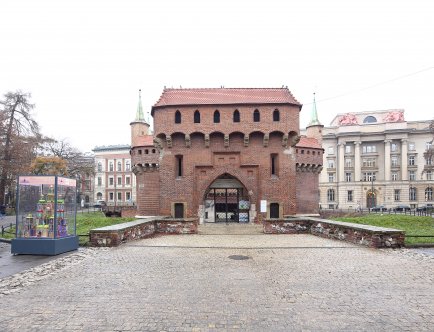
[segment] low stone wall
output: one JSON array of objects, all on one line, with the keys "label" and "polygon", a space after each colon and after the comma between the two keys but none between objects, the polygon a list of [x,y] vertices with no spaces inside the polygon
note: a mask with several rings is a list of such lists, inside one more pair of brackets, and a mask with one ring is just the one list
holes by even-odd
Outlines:
[{"label": "low stone wall", "polygon": [[311,225],[310,221],[304,220],[277,219],[267,219],[263,221],[264,233],[269,234],[294,234],[309,233]]},{"label": "low stone wall", "polygon": [[273,219],[264,221],[264,233],[273,234],[292,234],[309,233],[317,236],[339,240],[362,245],[375,248],[398,248],[404,246],[405,232],[401,230],[365,225],[334,221],[317,218],[306,217],[302,218]]},{"label": "low stone wall", "polygon": [[90,231],[90,242],[92,246],[105,247],[110,247],[117,246],[124,242],[150,237],[157,233],[172,234],[192,234],[197,233],[197,229],[198,221],[195,219],[173,219],[161,217],[151,217],[130,222],[94,229]]},{"label": "low stone wall", "polygon": [[364,225],[349,223],[312,218],[311,221],[311,234],[323,237],[340,240],[375,248],[398,248],[404,246],[405,232],[401,230]]}]

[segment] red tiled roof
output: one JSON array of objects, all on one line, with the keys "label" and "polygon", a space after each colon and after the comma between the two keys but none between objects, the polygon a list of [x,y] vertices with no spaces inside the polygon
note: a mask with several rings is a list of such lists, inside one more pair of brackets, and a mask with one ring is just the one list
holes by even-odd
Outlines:
[{"label": "red tiled roof", "polygon": [[224,104],[226,105],[235,104],[290,104],[301,105],[294,97],[287,88],[202,88],[197,89],[165,89],[156,104],[152,107],[152,111],[158,107],[177,105],[211,105],[215,104],[219,105]]},{"label": "red tiled roof", "polygon": [[318,149],[322,149],[322,147],[319,143],[316,138],[302,136],[300,139],[300,140],[296,145],[296,147],[315,148]]},{"label": "red tiled roof", "polygon": [[137,137],[137,145],[135,146],[153,146],[153,136],[149,135],[145,135],[147,136],[141,136]]}]

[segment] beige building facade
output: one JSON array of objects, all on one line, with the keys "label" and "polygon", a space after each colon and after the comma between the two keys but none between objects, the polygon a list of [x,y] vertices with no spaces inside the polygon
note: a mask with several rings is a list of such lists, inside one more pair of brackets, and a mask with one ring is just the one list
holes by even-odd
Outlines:
[{"label": "beige building facade", "polygon": [[324,167],[320,176],[320,208],[325,209],[348,209],[369,208],[374,206],[383,205],[387,208],[393,208],[399,205],[409,205],[412,209],[423,205],[432,206],[434,202],[433,198],[434,178],[434,161],[432,156],[433,142],[433,135],[430,129],[430,120],[424,121],[405,121],[403,109],[390,110],[371,112],[339,114],[332,121],[330,127],[323,128],[322,135],[322,145],[324,149],[323,163]]},{"label": "beige building facade", "polygon": [[95,168],[94,191],[94,201],[103,200],[110,206],[126,206],[135,205],[136,199],[136,177],[132,171],[130,151],[130,145],[113,145],[109,146],[101,146],[93,149],[95,157]]}]

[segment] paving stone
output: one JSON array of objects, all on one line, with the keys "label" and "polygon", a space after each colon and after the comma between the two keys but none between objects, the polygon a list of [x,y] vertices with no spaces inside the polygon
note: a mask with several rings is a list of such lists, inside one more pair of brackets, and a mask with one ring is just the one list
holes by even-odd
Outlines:
[{"label": "paving stone", "polygon": [[[67,331],[227,331],[363,331],[389,330],[398,331],[431,331],[434,324],[434,256],[408,250],[376,250],[307,235],[217,234],[211,235],[188,235],[157,237],[128,243],[117,248],[85,249],[7,278],[0,279],[0,331],[47,331],[59,329]],[[231,255],[249,256],[246,260],[230,260]]]}]

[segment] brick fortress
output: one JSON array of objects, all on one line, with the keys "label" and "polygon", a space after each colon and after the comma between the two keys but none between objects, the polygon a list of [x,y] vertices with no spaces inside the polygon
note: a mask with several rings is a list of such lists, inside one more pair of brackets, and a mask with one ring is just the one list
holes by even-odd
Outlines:
[{"label": "brick fortress", "polygon": [[[131,153],[133,169],[137,179],[137,213],[141,216],[171,216],[175,218],[197,218],[202,222],[257,222],[263,219],[282,218],[287,215],[318,213],[319,208],[318,177],[322,167],[321,131],[323,126],[318,122],[314,103],[311,122],[306,131],[306,136],[299,137],[299,113],[302,106],[286,88],[235,89],[220,88],[216,89],[165,89],[151,111],[154,121],[154,135],[149,134],[149,121],[145,120],[140,98],[135,121],[131,122]],[[260,210],[261,202],[266,212]]]}]

